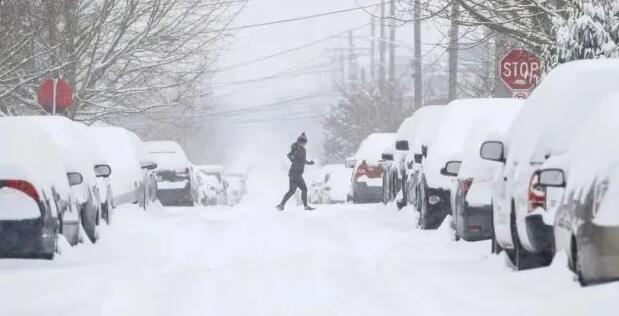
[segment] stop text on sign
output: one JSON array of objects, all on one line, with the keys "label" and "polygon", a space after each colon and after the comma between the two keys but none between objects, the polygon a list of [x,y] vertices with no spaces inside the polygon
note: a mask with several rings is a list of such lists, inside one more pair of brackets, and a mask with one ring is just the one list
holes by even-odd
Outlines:
[{"label": "stop text on sign", "polygon": [[501,58],[500,63],[500,76],[505,85],[512,90],[527,91],[531,90],[539,81],[541,70],[541,62],[538,56],[527,50],[520,48],[513,49]]}]

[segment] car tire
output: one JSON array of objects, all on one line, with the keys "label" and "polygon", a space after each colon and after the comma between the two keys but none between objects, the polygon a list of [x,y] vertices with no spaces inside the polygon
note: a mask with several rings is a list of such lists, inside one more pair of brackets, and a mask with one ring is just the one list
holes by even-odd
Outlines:
[{"label": "car tire", "polygon": [[94,244],[97,240],[97,226],[96,224],[98,215],[95,215],[95,218],[88,218],[86,209],[86,205],[81,208],[80,212],[81,224],[85,231],[88,239]]},{"label": "car tire", "polygon": [[573,272],[575,273],[577,278],[580,285],[584,287],[590,285],[591,281],[587,279],[583,272],[582,266],[582,262],[577,243],[575,237],[572,237],[571,246],[571,255],[570,257],[572,262],[571,264],[573,268]]},{"label": "car tire", "polygon": [[526,270],[541,267],[547,266],[552,262],[552,257],[547,254],[543,253],[538,254],[529,252],[524,248],[520,242],[517,231],[515,212],[512,204],[512,212],[510,218],[510,222],[514,249],[510,251],[506,250],[508,257],[513,265],[514,269],[518,271]]}]

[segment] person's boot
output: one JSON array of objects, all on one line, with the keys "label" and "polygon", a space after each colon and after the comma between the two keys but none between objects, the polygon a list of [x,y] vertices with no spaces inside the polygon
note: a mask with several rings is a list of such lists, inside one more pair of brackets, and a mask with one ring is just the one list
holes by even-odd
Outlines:
[{"label": "person's boot", "polygon": [[276,207],[277,210],[282,211],[284,210],[284,206],[282,204],[278,204]]},{"label": "person's boot", "polygon": [[308,211],[312,211],[316,209],[315,208],[308,205],[307,205],[303,208]]}]

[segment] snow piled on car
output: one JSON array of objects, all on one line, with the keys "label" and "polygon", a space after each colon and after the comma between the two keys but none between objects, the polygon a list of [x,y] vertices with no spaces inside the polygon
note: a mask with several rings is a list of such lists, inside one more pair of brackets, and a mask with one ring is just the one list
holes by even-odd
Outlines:
[{"label": "snow piled on car", "polygon": [[619,136],[617,132],[617,123],[619,119],[619,93],[615,93],[605,99],[593,114],[589,118],[584,125],[577,130],[567,154],[568,166],[566,172],[568,178],[567,191],[575,193],[574,198],[584,200],[594,185],[607,185],[607,191],[601,201],[599,210],[594,221],[599,224],[608,224],[619,225],[619,214],[617,206],[619,206],[619,195],[617,195],[619,183]]},{"label": "snow piled on car", "polygon": [[[491,193],[489,183],[493,180],[495,175],[500,169],[500,165],[495,162],[490,162],[481,158],[480,153],[480,149],[483,142],[489,139],[505,134],[522,107],[523,101],[515,99],[510,102],[512,103],[507,102],[499,108],[503,111],[494,113],[491,118],[485,116],[477,119],[466,137],[462,153],[462,164],[458,175],[458,179],[463,179],[474,178],[473,184],[467,194],[466,199],[471,205],[490,205]],[[480,185],[481,183],[489,185]]]},{"label": "snow piled on car", "polygon": [[15,117],[0,117],[0,136],[0,148],[3,154],[0,155],[0,178],[7,179],[21,179],[29,181],[39,190],[43,189],[48,197],[52,198],[52,193],[49,189],[53,186],[57,193],[67,199],[70,191],[61,151],[49,140],[49,136],[39,127],[33,124],[24,124],[23,120]]},{"label": "snow piled on car", "polygon": [[[528,171],[531,162],[543,162],[545,156],[552,156],[565,154],[574,135],[578,129],[597,108],[602,100],[611,94],[619,91],[619,60],[614,59],[586,60],[572,62],[558,66],[551,72],[546,77],[530,96],[505,138],[509,140],[506,173],[513,173],[516,178],[529,176]],[[527,182],[528,178],[521,182]]]},{"label": "snow piled on car", "polygon": [[440,171],[449,160],[460,160],[467,136],[471,128],[480,120],[492,120],[496,117],[501,117],[507,108],[513,108],[516,101],[512,99],[463,99],[450,102],[444,110],[445,112],[442,119],[440,129],[435,139],[428,147],[428,156],[424,163],[424,175],[429,186],[433,188],[440,188],[449,189],[451,186],[451,178],[440,174]]},{"label": "snow piled on car", "polygon": [[157,170],[163,170],[184,171],[188,168],[191,168],[192,165],[185,153],[179,144],[173,141],[150,141],[144,143],[149,156],[157,165]]},{"label": "snow piled on car", "polygon": [[373,133],[368,136],[361,144],[354,157],[361,162],[361,160],[365,160],[369,163],[375,163],[381,160],[381,156],[385,149],[386,148],[393,145],[395,138],[395,133]]}]

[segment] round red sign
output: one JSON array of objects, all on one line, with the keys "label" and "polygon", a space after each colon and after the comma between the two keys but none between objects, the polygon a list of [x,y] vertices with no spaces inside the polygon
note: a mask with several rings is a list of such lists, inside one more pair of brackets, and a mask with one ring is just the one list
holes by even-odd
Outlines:
[{"label": "round red sign", "polygon": [[73,90],[70,84],[66,80],[60,79],[48,79],[43,81],[39,87],[37,99],[38,103],[50,113],[54,111],[54,94],[55,96],[55,102],[56,112],[63,112],[73,104]]},{"label": "round red sign", "polygon": [[528,50],[521,48],[513,49],[501,58],[500,63],[500,77],[507,87],[513,90],[529,90],[536,86],[539,80],[541,73],[541,62],[538,56]]}]

